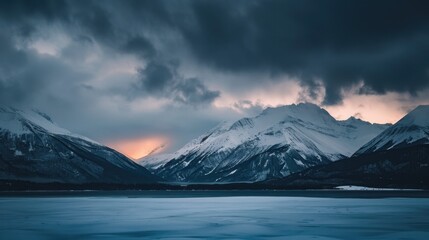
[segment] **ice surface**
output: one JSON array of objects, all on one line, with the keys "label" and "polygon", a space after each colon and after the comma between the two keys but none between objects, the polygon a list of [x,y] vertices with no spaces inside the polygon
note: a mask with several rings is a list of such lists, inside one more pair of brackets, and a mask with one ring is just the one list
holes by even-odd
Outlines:
[{"label": "ice surface", "polygon": [[0,198],[0,236],[4,239],[158,239],[310,239],[429,239],[429,203],[428,199],[396,198],[372,199],[350,199],[295,197],[218,197],[196,198],[138,198],[116,197],[62,197],[32,198]]}]

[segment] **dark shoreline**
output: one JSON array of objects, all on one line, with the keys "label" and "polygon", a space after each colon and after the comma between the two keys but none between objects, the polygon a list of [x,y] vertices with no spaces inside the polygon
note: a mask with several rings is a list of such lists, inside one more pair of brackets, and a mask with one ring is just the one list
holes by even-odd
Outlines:
[{"label": "dark shoreline", "polygon": [[239,183],[217,184],[171,184],[163,183],[141,184],[90,183],[81,184],[63,183],[54,182],[48,183],[38,183],[23,181],[0,181],[0,198],[3,197],[116,197],[171,198],[204,197],[267,196],[302,197],[343,198],[389,198],[393,197],[414,198],[429,198],[429,190],[420,190],[420,188],[415,186],[369,186],[376,188],[395,188],[384,190],[340,190],[331,185],[282,186],[271,185],[262,183]]},{"label": "dark shoreline", "polygon": [[19,197],[100,197],[116,197],[139,198],[185,198],[218,197],[302,197],[325,198],[429,198],[429,191],[419,190],[334,190],[329,190],[85,190],[39,191],[8,191],[0,192],[0,198]]}]

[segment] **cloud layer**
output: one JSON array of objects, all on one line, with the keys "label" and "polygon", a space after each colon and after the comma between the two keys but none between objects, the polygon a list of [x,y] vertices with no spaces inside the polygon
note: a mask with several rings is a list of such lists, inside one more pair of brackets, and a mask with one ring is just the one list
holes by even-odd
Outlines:
[{"label": "cloud layer", "polygon": [[[310,101],[321,104],[343,118],[344,113],[380,120],[371,114],[368,99],[376,99],[387,107],[389,101],[395,104],[392,108],[399,115],[419,103],[428,103],[429,75],[429,3],[423,0],[407,1],[345,1],[337,0],[321,1],[311,0],[291,1],[269,0],[207,1],[203,0],[187,1],[79,1],[56,0],[24,1],[0,1],[0,84],[0,104],[38,108],[51,114],[67,127],[102,141],[118,138],[165,135],[174,139],[175,148],[221,121],[256,113],[265,106]],[[363,101],[365,105],[357,113],[355,101]]]}]

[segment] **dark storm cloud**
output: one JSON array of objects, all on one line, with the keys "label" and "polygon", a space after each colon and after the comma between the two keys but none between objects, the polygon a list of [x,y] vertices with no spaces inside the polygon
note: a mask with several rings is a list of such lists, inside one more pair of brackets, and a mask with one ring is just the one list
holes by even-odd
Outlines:
[{"label": "dark storm cloud", "polygon": [[65,1],[45,0],[35,1],[16,0],[12,1],[0,1],[0,26],[4,23],[3,29],[8,31],[9,33],[13,33],[21,37],[29,38],[41,27],[40,22],[65,22],[69,21],[69,4]]},{"label": "dark storm cloud", "polygon": [[36,18],[42,18],[51,21],[66,17],[67,16],[66,12],[68,11],[68,5],[66,1],[48,0],[29,1],[21,0],[16,0],[12,1],[0,1],[0,18],[15,22],[27,21]]},{"label": "dark storm cloud", "polygon": [[391,90],[401,92],[407,91],[412,92],[429,85],[428,69],[429,65],[428,49],[429,45],[429,1],[344,1],[340,0],[320,1],[305,0],[301,1],[268,1],[192,1],[195,22],[191,24],[184,24],[180,27],[194,54],[205,62],[220,69],[236,71],[269,70],[275,72],[279,71],[299,78],[310,86],[315,78],[321,78],[326,86],[326,104],[334,104],[341,100],[340,90],[363,79],[367,85],[379,93]]},{"label": "dark storm cloud", "polygon": [[[183,142],[209,128],[217,122],[233,115],[230,110],[221,110],[209,105],[222,95],[218,88],[237,98],[233,108],[253,114],[259,112],[266,103],[254,102],[240,99],[234,93],[245,92],[258,86],[265,88],[268,81],[283,81],[285,75],[299,80],[303,89],[298,100],[307,101],[324,97],[324,104],[338,104],[342,98],[342,91],[361,81],[365,83],[356,93],[361,94],[377,94],[389,91],[415,93],[429,86],[429,1],[383,1],[301,0],[291,1],[255,0],[181,1],[145,1],[37,0],[0,1],[0,104],[14,104],[41,108],[55,114],[73,130],[83,129],[89,133],[112,134],[155,133],[159,130],[180,135]],[[217,73],[227,76],[210,85],[207,79],[215,79]],[[125,117],[124,109],[145,109]],[[177,121],[177,118],[191,118],[193,123]],[[162,99],[172,104],[164,107]],[[151,101],[138,101],[151,96]],[[154,106],[135,106],[142,103]],[[141,132],[134,130],[142,126],[144,122]],[[113,119],[101,127],[107,119]]]},{"label": "dark storm cloud", "polygon": [[[75,42],[61,50],[61,57],[78,61],[88,49],[96,47],[94,43],[115,54],[126,54],[133,55],[146,62],[146,66],[137,71],[137,76],[141,78],[140,87],[148,95],[168,97],[177,102],[192,105],[200,105],[195,101],[201,101],[201,104],[211,103],[220,93],[208,89],[201,80],[182,78],[174,69],[170,70],[169,63],[162,63],[169,60],[158,56],[158,51],[151,40],[144,36],[148,29],[160,31],[157,27],[171,26],[172,22],[163,2],[153,1],[70,1],[44,0],[39,2],[27,1],[2,1],[0,7],[0,23],[16,34],[3,38],[13,44],[1,45],[4,49],[2,59],[4,63],[1,71],[5,72],[8,65],[14,65],[11,71],[18,71],[17,65],[21,64],[23,59],[13,60],[21,54],[13,43],[18,39],[23,42],[31,42],[36,34],[55,26],[64,29]],[[38,78],[42,71],[37,71],[32,78]],[[116,93],[130,94],[130,92],[120,90]],[[24,48],[21,55],[25,57],[26,53]],[[2,82],[2,90],[7,88]],[[129,99],[134,98],[129,96],[123,96]],[[9,57],[9,52],[14,54]]]},{"label": "dark storm cloud", "polygon": [[220,96],[220,92],[209,90],[198,78],[182,78],[177,72],[176,66],[172,64],[167,65],[151,62],[143,69],[138,70],[140,77],[138,87],[142,92],[136,94],[143,94],[161,97],[167,97],[172,99],[176,102],[181,104],[194,106],[210,104],[218,97]]},{"label": "dark storm cloud", "polygon": [[115,50],[151,61],[155,58],[163,58],[161,49],[155,47],[153,40],[146,37],[144,32],[151,31],[153,35],[162,35],[166,32],[174,32],[203,64],[227,71],[238,72],[270,71],[274,73],[281,73],[299,78],[304,85],[312,88],[316,79],[320,79],[326,88],[325,104],[334,104],[341,101],[341,90],[363,80],[367,90],[377,93],[392,91],[413,93],[429,85],[428,69],[429,31],[429,3],[425,1],[368,1],[344,1],[340,0],[318,1],[313,0],[291,1],[270,0],[262,1],[185,1],[179,2],[162,1],[2,1],[0,7],[0,18],[9,23],[15,24],[18,31],[27,36],[41,25],[37,21],[44,21],[48,23],[58,22],[69,28],[72,34],[84,36]]},{"label": "dark storm cloud", "polygon": [[[105,1],[77,0],[73,1],[59,0],[43,0],[37,1],[18,0],[14,1],[0,1],[0,19],[18,33],[22,33],[23,36],[28,37],[39,28],[47,28],[58,24],[68,31],[70,35],[92,41],[94,40],[101,44],[111,47],[117,50],[144,56],[145,57],[151,57],[155,54],[155,50],[151,42],[143,36],[136,34],[142,29],[135,29],[129,26],[133,23],[138,25],[157,18],[151,11],[164,15],[161,10],[156,10],[159,4],[154,1],[127,1],[123,4],[118,1]],[[141,6],[146,8],[135,9],[133,8]],[[121,20],[126,18],[126,22]],[[151,17],[143,17],[149,15]]]},{"label": "dark storm cloud", "polygon": [[174,80],[173,78],[173,74],[168,67],[164,65],[151,62],[144,69],[140,69],[139,72],[141,77],[140,81],[141,85],[141,88],[149,93],[154,94],[164,93],[168,87],[172,85]]},{"label": "dark storm cloud", "polygon": [[193,106],[204,104],[209,104],[213,102],[216,98],[220,96],[220,91],[212,91],[207,88],[199,79],[195,78],[188,78],[190,79],[185,79],[179,82],[178,83],[175,88],[174,91],[176,95],[174,99],[178,102],[189,105],[195,105]]},{"label": "dark storm cloud", "polygon": [[27,55],[23,52],[17,50],[13,47],[13,43],[9,36],[5,36],[5,34],[4,33],[0,33],[0,69],[1,77],[4,78],[8,75],[15,70],[17,65],[27,62]]},{"label": "dark storm cloud", "polygon": [[[42,79],[37,77],[32,81],[26,81],[24,77],[28,77],[28,72],[31,72],[32,64],[30,55],[24,52],[17,50],[13,47],[13,43],[10,38],[2,33],[0,33],[0,104],[15,103],[20,103],[27,100],[29,98],[40,89],[39,87],[42,83]],[[17,66],[23,66],[23,70],[17,75]],[[33,87],[33,91],[27,94],[27,91]]]},{"label": "dark storm cloud", "polygon": [[147,39],[143,37],[139,36],[140,37],[134,37],[129,39],[124,46],[123,50],[130,53],[135,54],[140,57],[144,59],[151,59],[156,55],[156,51],[154,47],[151,42]]},{"label": "dark storm cloud", "polygon": [[241,100],[237,102],[232,106],[240,111],[247,113],[246,115],[253,116],[255,116],[261,113],[264,108],[262,104],[258,102],[255,103],[249,100]]}]

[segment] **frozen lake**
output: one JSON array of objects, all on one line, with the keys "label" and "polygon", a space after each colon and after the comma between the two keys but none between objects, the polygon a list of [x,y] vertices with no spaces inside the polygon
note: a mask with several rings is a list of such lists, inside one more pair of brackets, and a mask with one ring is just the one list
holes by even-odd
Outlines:
[{"label": "frozen lake", "polygon": [[164,238],[181,239],[210,238],[255,239],[259,238],[282,239],[350,239],[429,239],[429,199],[421,198],[380,198],[370,199],[269,196],[196,197],[181,197],[177,198],[163,197],[91,196],[72,197],[0,197],[0,239],[151,239]]}]

